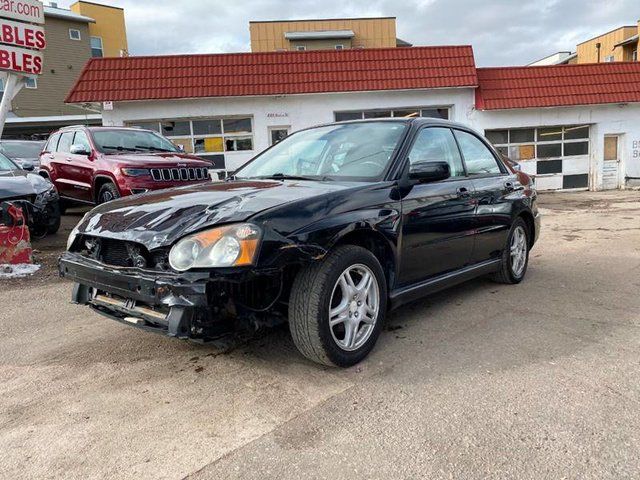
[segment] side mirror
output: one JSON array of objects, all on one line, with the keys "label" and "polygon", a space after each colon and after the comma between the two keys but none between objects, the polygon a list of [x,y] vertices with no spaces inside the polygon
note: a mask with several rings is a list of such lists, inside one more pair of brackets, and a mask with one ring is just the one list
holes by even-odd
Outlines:
[{"label": "side mirror", "polygon": [[448,162],[439,161],[437,162],[426,162],[411,164],[409,172],[409,179],[422,183],[432,182],[446,179],[451,176],[450,168]]},{"label": "side mirror", "polygon": [[91,153],[87,148],[86,146],[78,144],[75,144],[70,147],[70,153],[76,155],[78,155],[89,156]]},{"label": "side mirror", "polygon": [[28,161],[22,161],[19,166],[20,166],[21,169],[27,171],[32,172],[35,170],[35,166],[32,162]]}]

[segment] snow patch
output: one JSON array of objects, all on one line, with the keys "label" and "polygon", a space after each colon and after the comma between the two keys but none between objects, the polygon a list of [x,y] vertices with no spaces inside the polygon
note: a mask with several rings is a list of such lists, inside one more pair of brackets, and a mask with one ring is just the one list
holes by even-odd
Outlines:
[{"label": "snow patch", "polygon": [[9,278],[19,278],[28,276],[32,275],[38,271],[42,266],[35,264],[22,264],[14,265],[4,264],[0,264],[0,278],[4,279]]}]

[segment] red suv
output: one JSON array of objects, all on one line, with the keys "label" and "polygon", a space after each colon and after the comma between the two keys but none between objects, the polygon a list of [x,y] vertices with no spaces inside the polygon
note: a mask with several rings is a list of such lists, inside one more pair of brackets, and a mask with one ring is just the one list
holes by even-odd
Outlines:
[{"label": "red suv", "polygon": [[113,127],[93,127],[76,126],[63,128],[51,135],[40,157],[40,174],[53,182],[66,205],[73,203],[100,204],[124,196],[185,185],[211,181],[208,169],[212,164],[197,157],[183,153],[171,142],[155,132],[135,128]]}]

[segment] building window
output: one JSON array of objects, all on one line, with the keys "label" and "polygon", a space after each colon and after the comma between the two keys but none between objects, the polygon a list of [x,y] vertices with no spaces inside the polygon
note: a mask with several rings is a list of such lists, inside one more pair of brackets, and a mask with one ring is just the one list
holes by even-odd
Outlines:
[{"label": "building window", "polygon": [[344,49],[344,45],[340,44],[336,44],[338,45],[335,45],[335,50],[342,50]]},{"label": "building window", "polygon": [[609,55],[605,57],[604,61],[609,63],[614,61],[615,60],[614,55]]},{"label": "building window", "polygon": [[25,82],[25,88],[30,89],[37,89],[37,78],[35,77],[26,77]]},{"label": "building window", "polygon": [[214,168],[225,169],[224,154],[230,152],[250,151],[254,150],[253,122],[251,117],[223,117],[225,118],[164,120],[133,122],[128,123],[127,126],[148,129],[161,133],[188,153],[193,153],[214,164]]},{"label": "building window", "polygon": [[91,45],[92,58],[93,57],[97,58],[101,58],[104,56],[103,51],[103,45],[102,38],[100,37],[91,37],[90,41]]},{"label": "building window", "polygon": [[69,37],[71,40],[80,41],[81,39],[81,34],[80,30],[74,29],[69,29]]},{"label": "building window", "polygon": [[379,118],[400,118],[423,117],[449,119],[450,115],[450,107],[405,107],[394,109],[376,109],[357,111],[334,112],[335,121],[342,121]]},{"label": "building window", "polygon": [[568,126],[488,130],[484,133],[500,153],[515,161],[532,160],[536,159],[541,160],[556,159],[564,157],[589,155],[589,125],[579,125],[577,126]]},{"label": "building window", "polygon": [[638,51],[636,50],[635,49],[632,53],[632,61],[638,61]]},{"label": "building window", "polygon": [[289,127],[270,127],[269,129],[270,145],[274,145],[285,139],[289,134]]},{"label": "building window", "polygon": [[296,50],[299,51],[306,51],[306,46],[302,45],[298,45],[297,47],[296,45]]}]

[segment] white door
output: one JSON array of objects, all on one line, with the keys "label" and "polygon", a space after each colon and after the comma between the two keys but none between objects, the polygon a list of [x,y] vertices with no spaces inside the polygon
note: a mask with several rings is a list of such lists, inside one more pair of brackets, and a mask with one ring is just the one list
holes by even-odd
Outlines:
[{"label": "white door", "polygon": [[620,140],[620,135],[606,135],[604,138],[604,155],[603,178],[603,189],[606,190],[616,189],[620,188],[620,150],[619,146]]}]

